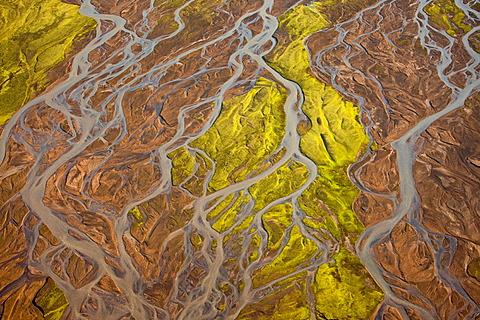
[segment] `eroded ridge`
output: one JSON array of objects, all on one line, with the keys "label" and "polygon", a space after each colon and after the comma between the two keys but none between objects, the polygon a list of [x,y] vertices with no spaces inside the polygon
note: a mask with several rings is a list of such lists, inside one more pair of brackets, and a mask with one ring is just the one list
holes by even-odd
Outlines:
[{"label": "eroded ridge", "polygon": [[[471,143],[479,137],[469,129],[478,123],[478,92],[480,88],[478,43],[479,21],[478,3],[471,1],[427,1],[413,2],[381,1],[346,21],[312,36],[309,47],[315,53],[315,70],[330,80],[335,88],[356,101],[363,111],[362,119],[369,129],[372,140],[371,151],[351,169],[351,175],[362,190],[362,194],[356,204],[357,212],[367,227],[357,245],[357,253],[385,293],[385,299],[377,317],[436,319],[473,319],[479,316],[479,290],[478,275],[473,271],[478,263],[478,239],[472,235],[478,228],[478,197],[469,191],[478,188],[478,168],[475,163],[479,146]],[[461,218],[473,223],[460,223]],[[469,132],[463,138],[460,132]]]}]

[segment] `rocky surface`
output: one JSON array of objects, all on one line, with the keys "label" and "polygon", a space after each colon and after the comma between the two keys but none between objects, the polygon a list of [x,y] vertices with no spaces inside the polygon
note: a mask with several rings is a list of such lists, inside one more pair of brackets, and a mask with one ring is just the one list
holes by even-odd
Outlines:
[{"label": "rocky surface", "polygon": [[[0,314],[3,319],[235,319],[476,319],[480,314],[479,174],[480,170],[478,50],[479,9],[472,0],[461,7],[451,1],[323,1],[108,1],[67,1],[82,8],[82,13],[96,19],[98,29],[76,45],[75,59],[64,62],[50,72],[58,78],[39,98],[28,103],[1,128],[0,189]],[[412,162],[406,162],[399,140],[457,101],[459,105],[410,137]],[[411,209],[402,211],[409,189],[414,193]],[[373,233],[386,224],[388,232],[374,239]],[[406,185],[408,167],[416,184]]]}]

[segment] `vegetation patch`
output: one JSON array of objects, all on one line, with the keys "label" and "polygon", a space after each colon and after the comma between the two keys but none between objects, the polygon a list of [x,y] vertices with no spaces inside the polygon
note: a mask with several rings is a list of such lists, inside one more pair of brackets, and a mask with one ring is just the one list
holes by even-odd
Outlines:
[{"label": "vegetation patch", "polygon": [[[303,220],[308,226],[326,230],[341,244],[342,248],[340,252],[332,257],[332,263],[320,266],[315,279],[314,288],[318,314],[337,319],[364,319],[369,317],[383,298],[382,293],[356,256],[345,248],[354,243],[364,228],[352,209],[352,205],[359,192],[348,178],[347,171],[349,165],[353,163],[368,143],[368,138],[359,122],[359,110],[350,102],[344,101],[340,94],[314,77],[311,72],[309,55],[303,43],[307,36],[327,26],[327,22],[320,11],[325,4],[314,3],[309,6],[299,6],[292,9],[279,19],[280,29],[288,34],[288,40],[286,46],[279,46],[268,59],[268,63],[285,77],[299,84],[304,94],[304,103],[302,109],[311,122],[309,128],[304,134],[301,141],[301,151],[317,164],[319,176],[302,195],[299,201],[300,208],[306,213],[307,218]],[[290,252],[288,245],[272,264],[264,268],[260,274],[265,277],[276,278],[279,272],[290,272],[303,261],[296,261],[313,254],[315,245],[293,227],[289,243],[295,239],[303,245]]]},{"label": "vegetation patch", "polygon": [[40,290],[37,294],[34,300],[35,303],[41,310],[45,319],[52,320],[59,320],[62,316],[69,303],[64,294],[62,290],[57,287],[54,281],[49,277],[45,284]]},{"label": "vegetation patch", "polygon": [[189,153],[185,147],[182,147],[168,154],[168,156],[172,161],[172,182],[175,187],[179,185],[190,177],[194,172],[195,161],[195,157]]},{"label": "vegetation patch", "polygon": [[287,279],[281,283],[282,290],[280,290],[266,297],[258,302],[245,307],[237,318],[237,320],[249,320],[253,319],[264,320],[282,320],[286,319],[305,320],[311,319],[309,307],[305,297],[306,296],[307,286],[306,281],[298,280],[306,275],[302,274]]},{"label": "vegetation patch", "polygon": [[143,217],[138,207],[133,207],[128,213],[134,218],[133,225],[138,227],[139,226],[143,225]]},{"label": "vegetation patch", "polygon": [[292,223],[292,219],[293,209],[291,204],[287,203],[277,205],[271,208],[262,216],[262,222],[264,227],[268,234],[268,241],[267,250],[277,250],[280,248],[281,242],[285,236],[286,230]]},{"label": "vegetation patch", "polygon": [[444,30],[451,36],[456,36],[459,34],[469,32],[473,27],[463,22],[466,16],[464,12],[457,6],[453,0],[436,0],[427,5],[424,9],[425,13],[429,14],[429,19],[436,23],[440,28]]},{"label": "vegetation patch", "polygon": [[329,319],[368,319],[374,312],[377,306],[383,299],[383,295],[379,290],[366,271],[358,258],[351,253],[345,250],[341,250],[336,256],[333,263],[321,265],[318,269],[315,278],[314,291],[317,303],[316,307],[317,311]]},{"label": "vegetation patch", "polygon": [[4,124],[16,111],[36,94],[48,86],[51,81],[48,77],[48,73],[56,66],[63,61],[68,53],[72,50],[74,42],[79,39],[96,26],[95,20],[81,15],[78,11],[78,6],[64,3],[57,0],[8,0],[0,2],[0,45],[1,49],[0,54],[0,125]]},{"label": "vegetation patch", "polygon": [[295,225],[289,233],[288,241],[284,248],[272,262],[261,269],[258,273],[254,275],[253,282],[254,287],[258,287],[297,271],[302,264],[307,262],[314,256],[318,249],[315,243],[311,240],[305,237],[301,232],[298,226]]},{"label": "vegetation patch", "polygon": [[209,190],[213,192],[238,182],[242,181],[254,171],[260,169],[265,162],[277,149],[285,132],[285,117],[283,106],[286,99],[285,89],[269,80],[260,77],[252,90],[247,93],[225,101],[222,106],[222,111],[212,127],[203,135],[189,145],[203,150],[217,165],[215,172],[209,184]]}]

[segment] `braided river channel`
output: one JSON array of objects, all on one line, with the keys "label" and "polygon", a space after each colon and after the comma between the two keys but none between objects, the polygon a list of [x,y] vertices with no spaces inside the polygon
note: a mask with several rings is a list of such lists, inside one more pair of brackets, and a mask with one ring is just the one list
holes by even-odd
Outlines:
[{"label": "braided river channel", "polygon": [[2,319],[480,319],[480,105],[480,6],[476,0],[350,0],[346,1],[236,0],[141,1],[83,0],[72,4],[94,26],[69,59],[64,71],[44,91],[19,108],[0,129],[0,164],[1,266],[0,298]]}]

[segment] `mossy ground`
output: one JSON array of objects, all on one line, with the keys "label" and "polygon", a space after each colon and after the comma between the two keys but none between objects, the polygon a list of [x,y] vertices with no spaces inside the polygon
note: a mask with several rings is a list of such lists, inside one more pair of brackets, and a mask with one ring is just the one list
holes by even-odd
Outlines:
[{"label": "mossy ground", "polygon": [[58,0],[6,0],[0,2],[0,45],[1,49],[0,54],[0,125],[4,124],[13,114],[17,110],[51,82],[48,76],[49,71],[64,60],[66,55],[72,48],[74,42],[96,26],[95,21],[79,14],[77,6],[63,3]]},{"label": "mossy ground", "polygon": [[475,258],[477,259],[474,259],[468,264],[467,269],[467,273],[478,280],[480,280],[480,258]]},{"label": "mossy ground", "polygon": [[137,226],[141,226],[143,223],[143,218],[142,214],[138,208],[139,207],[133,207],[129,212],[130,215],[134,218],[133,225],[139,227]]},{"label": "mossy ground", "polygon": [[372,315],[380,301],[383,299],[383,295],[375,286],[369,275],[363,271],[364,267],[359,259],[349,251],[342,249],[335,257],[332,263],[321,265],[318,269],[315,278],[314,293],[316,297],[316,310],[329,319],[368,319]]},{"label": "mossy ground", "polygon": [[41,310],[45,319],[52,320],[59,320],[62,316],[69,303],[64,294],[56,285],[54,281],[49,277],[45,284],[40,290],[37,294],[35,298],[35,303]]},{"label": "mossy ground", "polygon": [[[5,0],[0,2],[0,46],[3,50],[0,50],[0,125],[4,125],[15,112],[38,92],[45,88],[50,82],[47,73],[64,60],[66,55],[72,48],[76,40],[95,27],[95,21],[79,14],[77,6],[63,3],[58,0]],[[37,294],[35,301],[36,305],[41,308],[45,319],[57,320],[61,318],[65,309],[69,304],[61,290],[60,290],[50,278]]]},{"label": "mossy ground", "polygon": [[456,36],[459,34],[469,32],[473,27],[463,22],[466,16],[461,9],[457,6],[453,0],[436,0],[427,5],[424,10],[429,16],[429,20],[430,19],[444,30],[451,36]]},{"label": "mossy ground", "polygon": [[193,147],[201,149],[218,165],[208,187],[212,191],[219,190],[229,185],[243,180],[254,171],[262,170],[262,166],[266,163],[266,159],[274,153],[278,147],[285,132],[285,118],[283,107],[286,97],[285,89],[269,80],[260,77],[252,90],[247,93],[224,102],[222,106],[222,111],[214,124],[206,133],[190,144]]}]

